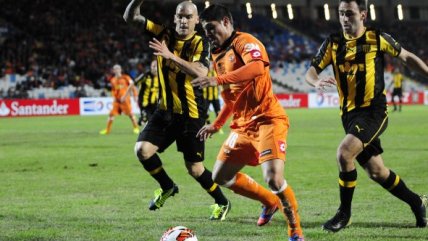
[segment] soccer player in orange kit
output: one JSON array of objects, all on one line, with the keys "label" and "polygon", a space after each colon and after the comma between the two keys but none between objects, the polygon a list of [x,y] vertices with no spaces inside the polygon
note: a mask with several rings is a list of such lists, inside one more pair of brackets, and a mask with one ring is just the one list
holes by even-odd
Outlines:
[{"label": "soccer player in orange kit", "polygon": [[[200,20],[207,36],[213,46],[212,57],[218,77],[200,77],[193,80],[192,85],[201,87],[223,85],[224,89],[222,94],[225,104],[215,122],[210,125],[206,125],[198,132],[198,136],[205,140],[220,129],[229,116],[233,114],[233,119],[231,123],[231,133],[223,145],[218,155],[213,171],[213,178],[215,182],[230,189],[239,194],[262,202],[264,207],[257,224],[261,226],[269,222],[274,212],[279,209],[283,212],[288,222],[288,235],[290,241],[304,241],[303,233],[301,228],[297,202],[293,190],[283,177],[286,152],[286,140],[289,124],[287,115],[272,91],[272,84],[269,69],[269,61],[267,53],[263,44],[253,36],[247,33],[235,31],[233,27],[233,19],[229,10],[221,5],[211,5],[200,14]],[[263,177],[273,192],[268,190],[240,171],[245,165],[261,165],[263,172]]]},{"label": "soccer player in orange kit", "polygon": [[114,120],[114,117],[123,113],[131,119],[133,127],[133,132],[138,135],[139,129],[135,118],[132,112],[131,102],[130,97],[131,90],[135,96],[137,92],[131,77],[125,74],[122,74],[122,69],[120,65],[117,64],[113,66],[113,70],[114,76],[109,80],[111,84],[111,92],[114,99],[113,103],[113,107],[109,114],[107,125],[106,129],[101,130],[99,134],[105,135],[109,134],[111,130],[112,124]]}]

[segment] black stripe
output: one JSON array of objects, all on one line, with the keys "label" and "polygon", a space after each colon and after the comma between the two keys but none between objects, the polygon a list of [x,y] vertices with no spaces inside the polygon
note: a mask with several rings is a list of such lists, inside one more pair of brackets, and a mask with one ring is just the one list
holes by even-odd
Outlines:
[{"label": "black stripe", "polygon": [[[340,65],[344,65],[345,61],[346,53],[346,40],[343,36],[343,34],[341,34],[341,36],[338,42],[337,43],[336,62],[336,66],[338,69]],[[340,87],[343,94],[343,98],[342,109],[343,112],[347,112],[347,100],[349,92],[348,89],[347,77],[347,73],[345,72],[341,72],[339,68],[339,73]]]},{"label": "black stripe", "polygon": [[364,102],[365,93],[367,81],[366,83],[366,68],[367,68],[366,64],[367,64],[365,59],[366,53],[362,48],[364,44],[366,44],[367,31],[363,36],[358,39],[357,38],[356,46],[357,46],[355,59],[355,63],[359,64],[364,63],[364,71],[359,71],[358,67],[357,67],[355,79],[356,79],[356,89],[355,104],[355,108],[358,109]]},{"label": "black stripe", "polygon": [[[189,117],[189,106],[187,100],[187,94],[185,88],[185,82],[186,74],[180,71],[176,76],[177,87],[178,89],[178,93],[177,93],[181,103],[181,108],[184,116]],[[188,61],[189,56],[188,58],[187,53],[191,46],[194,36],[191,39],[184,42],[181,50],[180,57],[181,58],[187,61]]]}]

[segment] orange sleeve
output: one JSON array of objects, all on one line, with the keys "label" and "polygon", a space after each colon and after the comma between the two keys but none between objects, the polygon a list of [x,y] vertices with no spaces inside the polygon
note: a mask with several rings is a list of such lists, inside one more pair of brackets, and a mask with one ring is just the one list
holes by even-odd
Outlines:
[{"label": "orange sleeve", "polygon": [[226,89],[221,92],[224,102],[224,104],[221,110],[216,118],[213,123],[213,127],[218,130],[226,123],[227,119],[231,116],[233,107],[233,101],[232,103],[233,96],[230,90],[231,89]]},{"label": "orange sleeve", "polygon": [[264,70],[264,62],[260,60],[259,62],[258,60],[249,63],[235,70],[223,75],[217,76],[216,78],[219,85],[228,84],[230,84],[254,79],[259,76],[263,74]]}]

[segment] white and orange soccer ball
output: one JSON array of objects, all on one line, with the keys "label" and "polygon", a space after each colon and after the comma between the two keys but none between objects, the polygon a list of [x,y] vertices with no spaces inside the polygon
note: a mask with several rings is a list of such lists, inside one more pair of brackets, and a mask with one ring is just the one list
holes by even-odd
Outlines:
[{"label": "white and orange soccer ball", "polygon": [[177,227],[172,227],[166,230],[162,236],[160,240],[161,241],[198,241],[198,240],[193,230],[183,226],[175,226]]}]

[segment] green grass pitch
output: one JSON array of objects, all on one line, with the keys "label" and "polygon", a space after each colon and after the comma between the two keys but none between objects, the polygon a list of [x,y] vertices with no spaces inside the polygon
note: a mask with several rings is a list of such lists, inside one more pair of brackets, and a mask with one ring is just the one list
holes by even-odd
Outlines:
[{"label": "green grass pitch", "polygon": [[[286,240],[285,222],[281,214],[277,214],[269,225],[257,228],[256,221],[260,211],[260,204],[237,195],[228,190],[222,189],[232,202],[232,210],[224,222],[209,221],[211,199],[185,170],[181,154],[177,152],[174,144],[161,156],[166,170],[179,186],[180,193],[167,201],[162,210],[148,211],[148,203],[158,185],[145,171],[134,156],[133,147],[137,136],[132,133],[130,121],[125,116],[117,117],[110,136],[100,136],[97,132],[105,127],[106,116],[76,117],[45,117],[0,119],[0,241],[25,240],[89,240],[110,241],[127,240],[156,241],[169,226],[183,225],[195,230],[200,241],[265,241]],[[335,161],[336,149],[343,135],[338,109],[294,109],[286,111],[290,117],[291,127],[289,133],[285,176],[294,189],[300,205],[300,212],[306,240],[313,241],[329,240],[334,241],[393,240],[428,240],[428,229],[414,229],[415,221],[409,207],[391,195],[369,179],[362,169],[358,166],[358,181],[353,204],[353,225],[337,234],[326,233],[321,230],[321,224],[333,215],[338,206],[337,166]],[[381,137],[386,165],[399,174],[409,187],[417,193],[428,194],[428,106],[404,106],[402,113],[390,113],[389,127]],[[206,166],[211,170],[219,147],[229,132],[225,129],[225,135],[217,135],[206,143]],[[243,170],[264,185],[259,167],[248,167]]]}]

